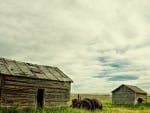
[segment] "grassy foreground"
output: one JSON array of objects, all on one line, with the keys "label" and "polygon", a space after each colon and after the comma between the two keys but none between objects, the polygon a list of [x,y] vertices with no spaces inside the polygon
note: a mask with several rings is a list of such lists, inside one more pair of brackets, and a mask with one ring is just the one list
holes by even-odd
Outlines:
[{"label": "grassy foreground", "polygon": [[24,110],[9,109],[6,110],[5,108],[5,110],[3,109],[0,110],[0,113],[150,113],[150,107],[149,109],[150,105],[149,107],[146,107],[142,105],[143,106],[134,107],[130,107],[118,106],[114,106],[105,108],[101,111],[99,110],[89,111],[77,109],[69,108],[71,107],[61,108],[48,109],[38,110],[30,109],[26,110],[22,111]]},{"label": "grassy foreground", "polygon": [[[127,106],[123,105],[112,105],[111,102],[111,97],[108,95],[102,95],[104,96],[96,95],[89,95],[85,94],[80,96],[83,98],[95,98],[102,102],[103,104],[103,110],[85,111],[87,110],[76,109],[68,107],[60,108],[47,109],[37,110],[31,108],[24,110],[18,110],[14,108],[15,109],[0,109],[0,113],[150,113],[150,103],[141,104],[141,105],[132,106],[126,105]],[[77,95],[71,95],[71,99],[74,98],[76,98]],[[70,102],[67,104],[69,105],[72,103]],[[148,102],[150,102],[150,99],[148,99]]]}]

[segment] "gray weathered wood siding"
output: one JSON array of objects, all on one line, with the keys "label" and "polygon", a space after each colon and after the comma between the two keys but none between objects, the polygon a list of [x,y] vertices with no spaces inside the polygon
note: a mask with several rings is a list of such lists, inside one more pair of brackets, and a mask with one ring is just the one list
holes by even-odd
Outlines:
[{"label": "gray weathered wood siding", "polygon": [[135,97],[135,93],[126,87],[124,86],[120,88],[112,94],[112,103],[115,104],[134,104]]},{"label": "gray weathered wood siding", "polygon": [[64,82],[47,80],[37,79],[22,77],[10,76],[4,75],[0,75],[1,88],[0,97],[0,106],[3,107],[11,107],[15,106],[24,107],[36,107],[37,105],[37,93],[38,89],[44,89],[44,107],[48,107],[61,106],[66,104],[70,97],[70,86],[71,82]]}]

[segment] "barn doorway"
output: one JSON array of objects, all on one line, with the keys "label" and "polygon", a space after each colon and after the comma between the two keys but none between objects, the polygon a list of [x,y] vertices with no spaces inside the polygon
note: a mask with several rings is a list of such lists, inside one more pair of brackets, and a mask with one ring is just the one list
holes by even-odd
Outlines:
[{"label": "barn doorway", "polygon": [[138,102],[139,104],[143,102],[143,99],[142,98],[138,98]]},{"label": "barn doorway", "polygon": [[37,106],[38,108],[42,108],[44,104],[44,89],[38,89],[37,94]]}]

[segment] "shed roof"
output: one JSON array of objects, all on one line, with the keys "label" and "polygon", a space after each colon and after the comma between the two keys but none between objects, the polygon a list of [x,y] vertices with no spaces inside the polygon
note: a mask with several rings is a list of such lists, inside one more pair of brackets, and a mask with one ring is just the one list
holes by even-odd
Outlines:
[{"label": "shed roof", "polygon": [[121,87],[124,86],[128,88],[134,92],[136,93],[147,94],[147,93],[138,87],[137,86],[129,85],[122,84],[122,85],[117,88],[116,89],[112,91],[112,93],[116,91]]},{"label": "shed roof", "polygon": [[50,66],[40,65],[29,63],[22,62],[8,59],[2,58],[0,58],[0,74],[7,75],[17,76],[24,77],[32,78],[43,79],[51,80],[64,81],[73,82],[67,75],[62,72],[59,68]]}]

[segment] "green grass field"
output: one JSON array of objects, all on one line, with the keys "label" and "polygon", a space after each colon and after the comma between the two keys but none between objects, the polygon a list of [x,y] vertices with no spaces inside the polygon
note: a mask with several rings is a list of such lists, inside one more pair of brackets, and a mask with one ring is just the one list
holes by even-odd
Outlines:
[{"label": "green grass field", "polygon": [[[40,110],[36,110],[31,108],[24,110],[18,110],[14,108],[15,109],[2,109],[1,108],[0,113],[150,113],[150,98],[148,98],[148,103],[146,103],[134,106],[124,105],[112,105],[111,102],[111,96],[107,95],[95,95],[81,94],[82,98],[95,98],[102,102],[103,104],[103,110],[98,110],[90,111],[78,109],[76,109],[69,107],[70,103],[71,105],[71,101],[69,102],[68,103],[68,107],[60,108],[46,109]],[[77,98],[77,95],[73,94],[71,95],[71,99],[76,98]]]},{"label": "green grass field", "polygon": [[[92,112],[96,113],[100,113],[98,112],[105,113],[150,113],[150,95],[148,98],[148,103],[144,103],[139,105],[132,106],[134,105],[113,105],[111,104],[111,100],[112,100],[110,95],[96,95],[84,94],[80,96],[83,98],[95,98],[102,102],[103,104],[103,110],[101,111],[99,110],[93,111],[90,112],[94,113]],[[70,96],[73,98],[77,98],[77,95],[73,94],[75,95]],[[84,112],[83,111],[82,112],[78,112],[80,113]],[[85,112],[85,113],[89,113],[87,112]]]}]

